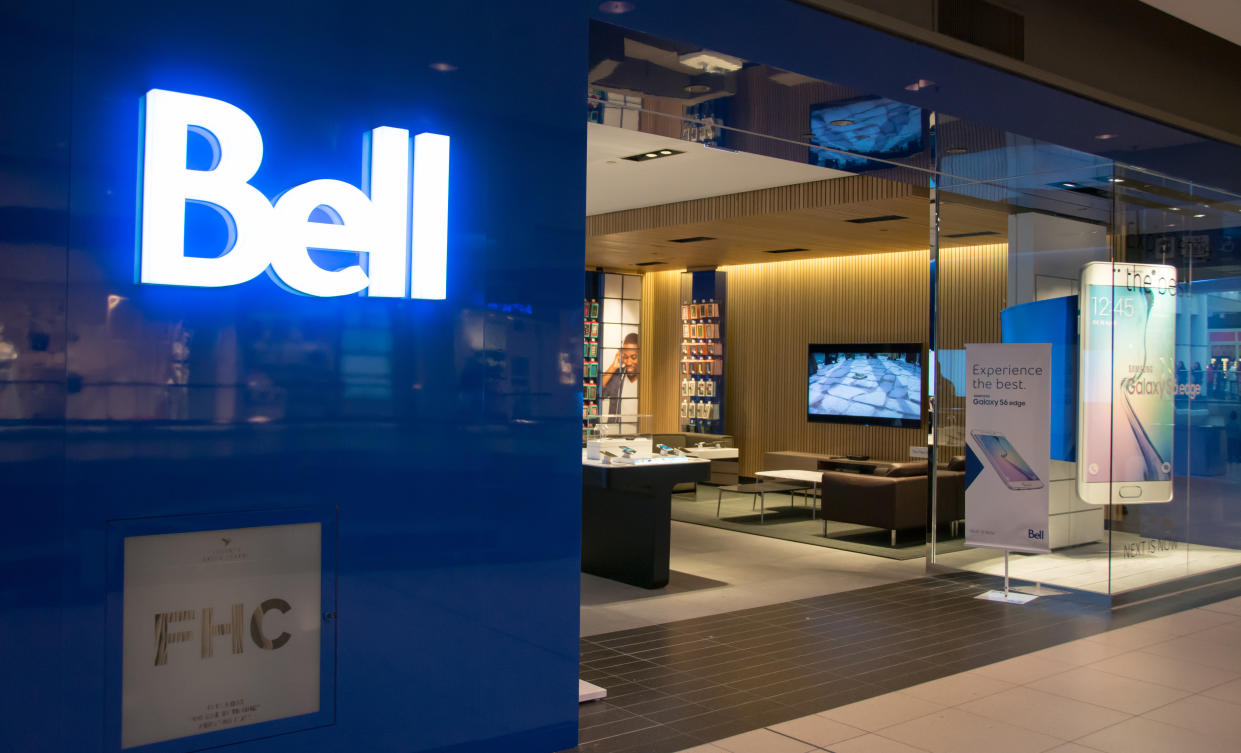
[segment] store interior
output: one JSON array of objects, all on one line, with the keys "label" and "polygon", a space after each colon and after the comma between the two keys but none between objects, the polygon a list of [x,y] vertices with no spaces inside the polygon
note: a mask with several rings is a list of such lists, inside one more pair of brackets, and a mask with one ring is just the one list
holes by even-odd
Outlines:
[{"label": "store interior", "polygon": [[[807,557],[828,557],[849,576],[837,583],[821,572],[816,583],[827,593],[869,567],[1005,573],[1039,587],[1116,597],[1223,575],[1241,565],[1241,514],[1232,500],[1241,489],[1241,428],[1230,427],[1241,407],[1236,365],[1241,352],[1241,199],[1097,157],[720,53],[595,22],[592,27],[588,104],[587,221],[583,356],[583,454],[591,440],[611,440],[617,464],[633,460],[616,447],[647,439],[634,453],[639,460],[698,455],[708,477],[671,486],[672,547],[669,585],[646,593],[584,575],[583,609],[729,588],[732,569],[700,570],[700,525],[731,550],[772,538]],[[1052,444],[1047,485],[1049,552],[1011,553],[966,544],[966,343],[1014,342],[1009,322],[1019,307],[1076,305],[1081,265],[1101,260],[1172,264],[1180,273],[1175,356],[1187,365],[1178,385],[1198,385],[1200,394],[1176,397],[1176,449],[1172,501],[1164,504],[1087,504],[1075,491],[1074,419],[1055,413],[1070,397],[1053,393]],[[1073,361],[1052,361],[1065,384],[1077,380]]]}]

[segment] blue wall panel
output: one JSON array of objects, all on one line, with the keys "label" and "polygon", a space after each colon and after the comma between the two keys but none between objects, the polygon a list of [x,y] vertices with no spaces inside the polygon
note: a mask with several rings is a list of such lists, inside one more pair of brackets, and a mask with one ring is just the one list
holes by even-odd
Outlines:
[{"label": "blue wall panel", "polygon": [[[241,751],[553,751],[575,745],[580,512],[577,380],[558,366],[580,343],[584,170],[582,107],[587,11],[581,3],[553,0],[533,15],[516,6],[403,3],[48,3],[5,13],[2,55],[6,101],[27,103],[23,115],[0,124],[0,335],[19,355],[0,370],[0,444],[6,528],[16,545],[4,549],[0,631],[6,673],[24,682],[3,684],[0,750],[86,753],[115,749],[103,708],[119,684],[105,670],[109,663],[107,521],[129,518],[335,505],[339,521],[334,725],[231,746]],[[172,289],[133,284],[139,99],[151,87],[221,98],[250,114],[264,136],[264,162],[252,183],[270,197],[316,177],[360,182],[363,132],[383,124],[452,137],[448,298],[445,302],[306,298],[281,290],[266,275],[232,289]],[[446,73],[428,67],[439,60],[458,66]]]}]

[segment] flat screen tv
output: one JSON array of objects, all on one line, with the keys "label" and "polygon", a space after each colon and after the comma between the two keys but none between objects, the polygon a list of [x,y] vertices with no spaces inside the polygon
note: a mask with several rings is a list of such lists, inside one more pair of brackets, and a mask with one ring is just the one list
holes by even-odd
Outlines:
[{"label": "flat screen tv", "polygon": [[[890,166],[866,158],[897,160],[922,152],[926,145],[927,117],[921,108],[874,96],[818,104],[810,108],[810,162],[817,165],[850,172],[885,168]],[[827,147],[853,153],[848,155],[813,147]]]},{"label": "flat screen tv", "polygon": [[924,387],[923,348],[919,343],[882,344],[809,344],[808,352],[807,418],[813,422],[832,422],[913,428],[922,426],[922,396]]}]

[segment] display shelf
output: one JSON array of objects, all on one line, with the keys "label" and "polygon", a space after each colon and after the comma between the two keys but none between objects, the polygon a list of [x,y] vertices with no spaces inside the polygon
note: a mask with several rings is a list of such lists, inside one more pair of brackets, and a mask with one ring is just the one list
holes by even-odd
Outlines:
[{"label": "display shelf", "polygon": [[686,272],[682,276],[681,314],[680,383],[679,418],[682,431],[705,433],[723,433],[724,419],[725,345],[725,277],[723,272],[713,271]]}]

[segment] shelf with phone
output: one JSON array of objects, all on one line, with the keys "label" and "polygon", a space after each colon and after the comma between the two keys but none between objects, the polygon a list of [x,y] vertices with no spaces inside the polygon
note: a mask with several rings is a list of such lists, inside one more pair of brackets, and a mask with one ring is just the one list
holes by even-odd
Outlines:
[{"label": "shelf with phone", "polygon": [[596,420],[600,413],[598,400],[600,368],[598,361],[600,326],[599,320],[600,305],[597,299],[585,299],[584,304],[582,398],[583,441],[590,439],[596,430]]},{"label": "shelf with phone", "polygon": [[[699,299],[695,298],[681,304],[682,333],[681,352],[681,389],[679,413],[682,430],[706,433],[722,433],[722,412],[724,371],[723,310],[721,302],[713,298]],[[708,272],[712,284],[716,275],[723,273]]]}]

